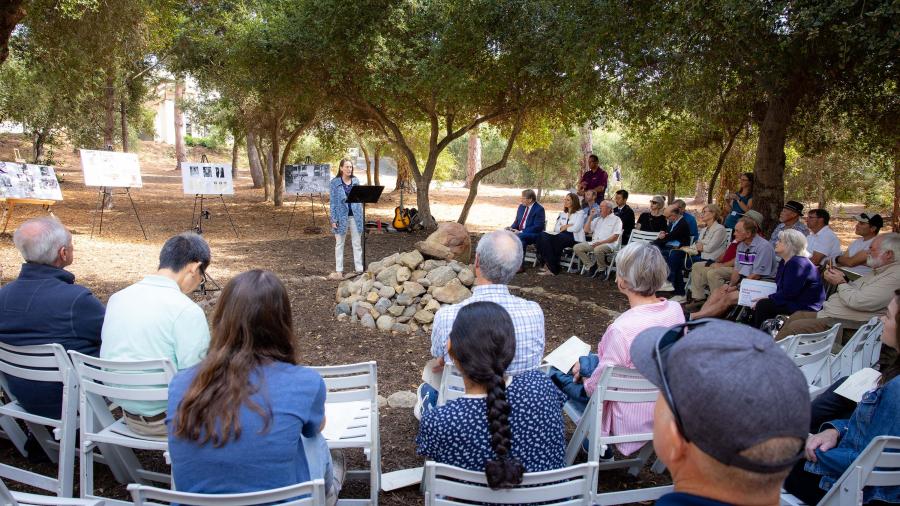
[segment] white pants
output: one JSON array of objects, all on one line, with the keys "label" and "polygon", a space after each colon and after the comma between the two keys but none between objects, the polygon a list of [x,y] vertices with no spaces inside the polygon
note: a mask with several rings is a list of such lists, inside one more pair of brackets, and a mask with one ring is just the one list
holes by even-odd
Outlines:
[{"label": "white pants", "polygon": [[[354,259],[355,269],[358,272],[362,272],[363,268],[361,234],[356,227],[356,221],[350,216],[347,226],[350,232]],[[346,234],[335,234],[336,245],[335,250],[336,272],[343,272],[344,251],[344,247],[346,236]]]}]

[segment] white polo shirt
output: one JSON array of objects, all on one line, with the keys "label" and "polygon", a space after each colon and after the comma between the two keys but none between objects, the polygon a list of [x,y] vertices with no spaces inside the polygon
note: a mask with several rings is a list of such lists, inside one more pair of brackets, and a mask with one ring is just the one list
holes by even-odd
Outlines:
[{"label": "white polo shirt", "polygon": [[[607,217],[597,216],[592,223],[592,237],[591,242],[596,242],[605,240],[613,235],[619,234],[620,238],[623,231],[623,226],[620,218],[611,212]],[[615,243],[609,245],[615,247]]]},{"label": "white polo shirt", "polygon": [[819,264],[824,264],[828,259],[840,256],[842,252],[840,241],[831,229],[826,225],[816,233],[810,232],[807,238],[808,245],[807,248],[811,254],[817,252],[825,255]]},{"label": "white polo shirt", "polygon": [[[861,251],[868,251],[872,242],[877,236],[873,236],[870,240],[865,240],[861,237],[851,242],[848,247],[846,256],[853,257]],[[863,264],[851,267],[842,267],[846,269],[861,275],[865,275],[871,273],[872,269],[865,264]]]}]

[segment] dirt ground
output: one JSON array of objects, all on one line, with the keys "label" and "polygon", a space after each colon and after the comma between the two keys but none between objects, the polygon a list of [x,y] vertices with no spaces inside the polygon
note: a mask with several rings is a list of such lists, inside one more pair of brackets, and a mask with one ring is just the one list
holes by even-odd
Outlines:
[{"label": "dirt ground", "polygon": [[[235,181],[236,195],[223,199],[239,235],[235,238],[221,201],[214,199],[203,202],[212,215],[201,224],[213,251],[209,275],[221,285],[236,274],[251,268],[269,269],[278,274],[290,292],[295,327],[305,364],[326,365],[374,360],[378,362],[379,393],[385,397],[399,390],[416,390],[423,365],[430,356],[428,335],[395,335],[336,321],[334,314],[334,295],[337,283],[323,278],[333,267],[333,237],[325,234],[305,235],[302,228],[312,224],[324,225],[323,206],[301,200],[295,210],[292,201],[280,209],[262,201],[262,190],[253,190],[247,171]],[[144,142],[139,145],[144,187],[131,193],[149,239],[145,241],[127,196],[116,195],[114,209],[104,213],[102,235],[97,226],[91,238],[91,226],[97,216],[98,189],[84,187],[77,153],[59,150],[57,167],[65,200],[54,206],[54,212],[75,234],[75,262],[69,269],[104,302],[114,293],[155,270],[159,248],[168,237],[191,228],[193,197],[182,193],[180,173],[175,171],[173,147]],[[595,346],[611,317],[608,311],[579,306],[574,312],[570,303],[530,294],[521,294],[542,304],[546,319],[547,351],[552,350],[571,335],[578,335]],[[410,410],[385,407],[380,410],[383,473],[422,465],[422,459],[415,454],[414,440],[418,425]],[[551,294],[572,294],[616,313],[626,310],[626,302],[612,284],[571,275],[540,277],[532,270],[515,278],[516,287],[541,287]],[[484,187],[470,215],[469,229],[474,232],[497,228],[513,221],[519,188]],[[422,234],[374,233],[369,236],[367,258],[371,261],[399,251],[409,251]],[[433,212],[439,221],[456,219],[466,195],[466,189],[446,186],[434,192]],[[603,473],[601,488],[612,489],[665,483],[669,478],[649,474],[646,469],[637,480],[619,471]],[[7,282],[17,276],[21,259],[8,234],[0,236],[0,281]],[[381,495],[382,505],[421,504],[422,498],[415,486]],[[103,466],[97,467],[97,485],[112,497],[126,498],[124,486],[116,483]],[[389,221],[398,195],[386,195],[380,204],[369,209],[368,218]],[[10,222],[10,232],[26,219],[45,212],[37,206],[18,207]],[[12,147],[26,147],[17,136],[1,135],[0,160],[12,160]],[[0,440],[0,461],[29,466],[5,440]],[[365,486],[349,485],[344,496],[363,497],[368,493]],[[848,243],[853,225],[841,222],[836,228]],[[159,457],[149,456],[151,467],[166,468]],[[634,200],[645,207],[650,196],[635,196]],[[199,159],[203,151],[191,150],[188,159]],[[211,160],[230,160],[221,154],[209,153]],[[548,216],[555,215],[554,204],[549,204]],[[359,454],[350,462],[362,463]],[[51,472],[47,464],[36,467]],[[393,188],[393,180],[381,181]]]}]

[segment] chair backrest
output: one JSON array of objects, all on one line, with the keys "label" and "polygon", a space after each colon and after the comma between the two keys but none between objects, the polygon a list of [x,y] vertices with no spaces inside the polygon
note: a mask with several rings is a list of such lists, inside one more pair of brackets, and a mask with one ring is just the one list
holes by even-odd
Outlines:
[{"label": "chair backrest", "polygon": [[326,402],[331,403],[367,400],[377,405],[377,368],[375,360],[361,363],[332,366],[322,366],[310,367],[321,375],[325,382],[327,390]]},{"label": "chair backrest", "polygon": [[726,228],[726,239],[725,244],[727,245],[731,243],[733,239],[733,237],[734,229],[730,228]]},{"label": "chair backrest", "polygon": [[871,441],[832,487],[823,499],[819,502],[817,506],[845,506],[862,504],[863,498],[863,488],[871,486],[900,486],[900,437],[894,436],[878,436]]},{"label": "chair backrest", "polygon": [[[807,380],[808,384],[813,385],[823,370],[828,368],[832,347],[840,331],[841,324],[837,323],[826,331],[815,333],[798,335],[791,355],[793,360],[800,368]],[[830,370],[824,372],[824,378],[831,378]]]},{"label": "chair backrest", "polygon": [[298,506],[325,506],[325,484],[323,479],[317,479],[312,481],[264,491],[232,494],[203,494],[182,492],[135,484],[129,484],[128,489],[133,499],[133,504],[142,506],[149,504],[169,504],[174,503],[193,506],[251,506],[275,503]]},{"label": "chair backrest", "polygon": [[598,461],[606,445],[620,443],[652,441],[653,437],[652,432],[632,434],[602,436],[602,427],[603,411],[608,401],[622,403],[638,403],[655,402],[658,395],[658,388],[640,374],[637,370],[613,366],[607,366],[602,372],[596,388],[570,441],[566,450],[566,462],[571,463],[581,447],[584,438],[589,440],[588,461]]},{"label": "chair backrest", "polygon": [[592,462],[555,470],[524,474],[522,482],[519,486],[510,489],[494,490],[488,487],[484,472],[478,472],[429,461],[425,463],[425,476],[423,482],[426,506],[433,506],[486,503],[497,504],[509,504],[588,505],[592,504],[593,488],[598,472],[598,462]]},{"label": "chair backrest", "polygon": [[884,325],[878,317],[874,317],[856,331],[852,337],[842,348],[839,353],[832,357],[831,374],[832,383],[842,377],[848,376],[860,370],[873,365],[870,361],[871,357],[870,347],[874,345],[872,339],[878,340]]},{"label": "chair backrest", "polygon": [[793,357],[793,350],[796,345],[799,335],[794,335],[788,336],[776,342],[786,354]]},{"label": "chair backrest", "polygon": [[177,372],[169,359],[159,359],[135,361],[119,361],[102,359],[70,351],[70,355],[78,377],[81,389],[86,395],[104,397],[109,399],[133,401],[166,401],[168,397],[168,385]]},{"label": "chair backrest", "polygon": [[[65,350],[59,343],[28,346],[16,346],[0,343],[0,374],[11,376],[32,381],[55,382],[61,383],[65,386],[77,384],[72,367]],[[15,398],[6,388],[5,382],[0,379],[0,384],[4,385],[4,390],[11,398]]]},{"label": "chair backrest", "polygon": [[443,370],[440,388],[438,396],[437,405],[441,406],[452,400],[456,399],[465,395],[465,387],[462,375],[459,370],[451,363],[446,363]]},{"label": "chair backrest", "polygon": [[104,500],[83,499],[60,497],[17,492],[11,492],[6,486],[4,482],[0,479],[0,505],[5,506],[104,506]]},{"label": "chair backrest", "polygon": [[644,243],[648,243],[652,242],[658,238],[659,232],[644,231],[635,229],[632,232],[629,239],[629,243],[635,243],[633,242]]}]

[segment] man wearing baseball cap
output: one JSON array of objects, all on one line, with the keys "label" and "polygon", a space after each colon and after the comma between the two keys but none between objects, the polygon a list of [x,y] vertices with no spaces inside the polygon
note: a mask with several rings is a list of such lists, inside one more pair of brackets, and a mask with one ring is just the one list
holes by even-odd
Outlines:
[{"label": "man wearing baseball cap", "polygon": [[803,215],[803,204],[789,199],[784,205],[779,217],[780,222],[773,231],[769,241],[774,247],[782,230],[789,228],[799,231],[806,236],[810,233],[809,229],[800,219]]},{"label": "man wearing baseball cap", "polygon": [[675,491],[660,498],[656,505],[778,505],[782,483],[792,467],[802,456],[810,421],[810,399],[806,381],[799,369],[768,335],[751,327],[721,320],[703,319],[668,328],[656,327],[641,332],[632,344],[631,357],[637,369],[660,390],[654,414],[654,448],[658,457],[671,471]]},{"label": "man wearing baseball cap", "polygon": [[878,214],[871,215],[864,212],[853,217],[856,222],[855,233],[861,237],[850,243],[845,253],[835,258],[835,263],[840,266],[861,276],[870,273],[872,269],[866,265],[867,261],[868,252],[872,242],[878,234],[884,225],[883,218]]}]

